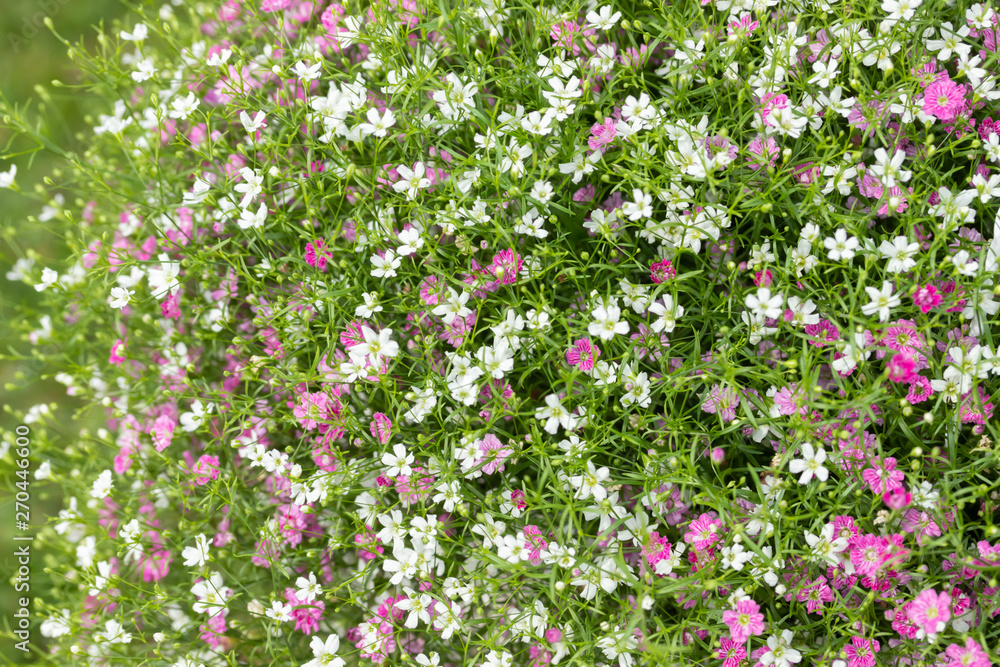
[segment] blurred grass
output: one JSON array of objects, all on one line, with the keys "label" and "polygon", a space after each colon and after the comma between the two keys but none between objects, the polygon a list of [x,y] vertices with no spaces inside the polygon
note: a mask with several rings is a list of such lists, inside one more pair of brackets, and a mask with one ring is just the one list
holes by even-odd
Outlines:
[{"label": "blurred grass", "polygon": [[[104,105],[95,108],[94,98],[50,86],[54,78],[71,84],[79,80],[63,44],[53,36],[42,21],[50,17],[57,32],[72,43],[82,42],[92,47],[96,41],[96,27],[103,19],[106,27],[128,10],[121,0],[0,0],[0,89],[8,101],[20,108],[29,103],[57,144],[68,145],[76,133],[92,131],[83,121],[84,115],[105,109]],[[26,217],[40,213],[40,205],[9,189],[0,191],[0,352],[26,352],[30,345],[16,330],[26,319],[32,328],[37,328],[38,315],[34,313],[37,294],[30,286],[6,280],[5,275],[16,260],[30,250],[40,255],[35,267],[36,275],[45,264],[60,272],[66,269],[65,250],[59,238],[39,225],[28,222]],[[22,411],[39,403],[58,403],[57,414],[63,426],[69,426],[72,409],[63,387],[53,382],[34,380],[42,369],[29,363],[0,361],[0,402],[4,407],[2,431],[12,431],[19,423],[10,411]],[[9,628],[17,597],[10,579],[16,569],[13,553],[14,507],[11,492],[15,478],[9,456],[0,466],[0,632]],[[18,165],[17,184],[28,193],[60,164],[55,156],[40,152],[0,161],[0,171],[6,171],[12,163]],[[59,486],[41,483],[30,477],[32,533],[62,506]],[[10,637],[0,637],[0,653],[4,664],[39,664],[38,656],[16,650]],[[33,548],[31,597],[43,597],[47,576],[42,571],[44,554]],[[0,127],[0,155],[25,148]],[[37,624],[42,620],[34,615],[31,642],[36,647],[44,646]],[[39,105],[36,89],[40,85],[48,90],[49,104]],[[27,385],[23,390],[9,391],[8,384]],[[34,471],[42,461],[32,459],[30,468]],[[67,196],[67,205],[72,205],[72,197]]]}]

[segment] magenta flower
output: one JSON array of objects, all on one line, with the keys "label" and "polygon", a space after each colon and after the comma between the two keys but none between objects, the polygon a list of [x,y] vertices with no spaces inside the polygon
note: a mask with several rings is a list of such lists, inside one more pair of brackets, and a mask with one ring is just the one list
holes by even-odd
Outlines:
[{"label": "magenta flower", "polygon": [[718,413],[723,422],[729,423],[735,418],[736,414],[735,409],[739,406],[740,402],[739,394],[735,389],[727,387],[722,387],[716,383],[711,389],[702,406],[703,411],[710,413]]},{"label": "magenta flower", "polygon": [[746,650],[743,645],[727,637],[720,638],[720,646],[717,657],[723,661],[723,667],[737,667],[742,661],[746,659]]},{"label": "magenta flower", "polygon": [[897,460],[892,457],[887,457],[882,461],[878,456],[871,460],[871,467],[862,471],[862,477],[874,493],[878,495],[902,486],[904,474],[901,470],[896,470]]},{"label": "magenta flower", "polygon": [[652,264],[650,268],[652,282],[658,284],[666,282],[676,277],[676,270],[672,265],[670,261],[665,259],[660,262]]},{"label": "magenta flower", "polygon": [[891,381],[897,383],[910,383],[914,378],[915,363],[912,357],[905,353],[900,352],[895,354],[890,360],[887,366],[888,376]]},{"label": "magenta flower", "polygon": [[497,471],[503,472],[505,468],[504,462],[513,453],[513,449],[503,444],[494,434],[487,434],[479,443],[479,447],[481,455],[481,460],[485,462],[482,469],[485,474],[490,475]]},{"label": "magenta flower", "polygon": [[657,568],[657,564],[662,561],[670,558],[672,546],[666,537],[661,537],[658,532],[652,531],[642,549],[641,553],[648,566],[655,572]]},{"label": "magenta flower", "polygon": [[964,103],[965,87],[956,83],[949,78],[942,78],[932,83],[925,89],[923,101],[923,111],[943,121],[953,121]]},{"label": "magenta flower", "polygon": [[154,422],[150,430],[150,434],[157,451],[161,452],[171,444],[173,433],[177,424],[172,418],[166,415],[160,415]]},{"label": "magenta flower", "polygon": [[317,239],[306,244],[304,255],[304,259],[308,265],[321,271],[325,271],[325,267],[327,263],[332,256],[329,252],[322,249],[325,243],[324,239]]},{"label": "magenta flower", "polygon": [[109,363],[116,365],[123,363],[126,359],[125,355],[126,349],[126,345],[124,341],[120,339],[117,339],[110,350]]},{"label": "magenta flower", "polygon": [[931,385],[930,380],[920,375],[915,375],[911,380],[909,391],[905,399],[912,404],[917,404],[927,400],[935,393]]},{"label": "magenta flower", "polygon": [[192,474],[196,485],[201,486],[206,484],[210,481],[216,480],[219,475],[219,461],[218,457],[211,455],[202,455],[192,470]]},{"label": "magenta flower", "polygon": [[970,637],[966,639],[964,646],[954,643],[949,645],[945,651],[945,655],[949,660],[944,667],[990,667],[991,663],[989,656],[975,640]]},{"label": "magenta flower", "polygon": [[501,251],[494,256],[490,269],[491,273],[496,276],[495,283],[504,285],[514,284],[523,265],[523,261],[513,249],[509,249]]},{"label": "magenta flower", "polygon": [[921,312],[925,314],[939,305],[942,301],[942,296],[938,294],[935,286],[929,284],[919,288],[912,296],[915,305],[920,308]]},{"label": "magenta flower", "polygon": [[383,445],[388,443],[391,437],[392,431],[392,423],[386,415],[380,412],[376,412],[373,416],[370,426],[370,430],[373,436]]},{"label": "magenta flower", "polygon": [[851,638],[851,642],[845,646],[844,651],[848,659],[848,667],[872,667],[875,663],[875,659],[874,654],[880,651],[880,645],[878,641],[855,636]]},{"label": "magenta flower", "polygon": [[723,612],[723,621],[729,628],[732,641],[743,645],[751,635],[759,635],[763,633],[765,627],[763,614],[759,613],[760,609],[759,605],[753,600],[742,600],[737,603],[735,610],[727,610]]},{"label": "magenta flower", "polygon": [[606,118],[604,122],[594,124],[591,129],[591,136],[588,141],[588,145],[593,152],[602,149],[607,145],[611,143],[617,134],[615,121],[611,118]]},{"label": "magenta flower", "polygon": [[918,639],[922,635],[935,635],[943,631],[951,616],[950,606],[951,598],[949,594],[945,592],[938,594],[932,589],[926,589],[912,601],[907,613],[910,621],[918,627]]},{"label": "magenta flower", "polygon": [[566,359],[569,364],[584,372],[588,372],[592,370],[598,359],[601,355],[600,349],[595,346],[590,339],[578,339],[566,353]]},{"label": "magenta flower", "polygon": [[295,630],[300,631],[307,635],[318,630],[319,622],[322,618],[325,608],[325,604],[319,600],[312,601],[301,599],[296,595],[295,589],[289,587],[285,589],[285,597],[288,603],[293,608],[291,614],[292,618],[295,622]]},{"label": "magenta flower", "polygon": [[685,542],[691,545],[697,551],[702,551],[709,548],[721,538],[719,532],[722,522],[719,518],[704,512],[688,526],[688,531],[684,537]]}]

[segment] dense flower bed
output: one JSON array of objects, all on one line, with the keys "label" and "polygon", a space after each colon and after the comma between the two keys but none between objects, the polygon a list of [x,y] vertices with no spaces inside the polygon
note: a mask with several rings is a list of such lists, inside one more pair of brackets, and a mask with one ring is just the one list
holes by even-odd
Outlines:
[{"label": "dense flower bed", "polygon": [[[229,0],[220,5],[173,2],[108,35],[97,54],[70,52],[108,104],[87,141],[44,191],[42,223],[67,236],[72,259],[22,257],[7,277],[36,285],[39,302],[25,312],[27,340],[50,343],[45,360],[68,393],[103,409],[104,428],[67,437],[58,412],[41,405],[24,415],[48,457],[37,472],[66,490],[65,507],[40,535],[54,579],[39,609],[56,664],[243,665],[509,665],[689,664],[729,667],[920,665],[987,667],[1000,639],[997,426],[993,418],[1000,359],[992,334],[998,307],[1000,161],[997,14],[990,5],[906,0],[860,3],[747,1],[572,3],[378,1],[328,5],[322,0]],[[5,122],[44,145],[30,119],[8,108]],[[21,188],[11,168],[0,185]]]}]

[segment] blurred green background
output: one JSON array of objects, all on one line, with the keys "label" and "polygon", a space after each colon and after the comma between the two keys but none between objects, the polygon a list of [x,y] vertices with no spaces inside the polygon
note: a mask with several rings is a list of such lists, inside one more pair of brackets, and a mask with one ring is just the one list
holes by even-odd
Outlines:
[{"label": "blurred green background", "polygon": [[[48,16],[58,32],[73,44],[80,40],[92,47],[96,42],[96,27],[103,21],[106,27],[127,14],[128,6],[121,0],[0,0],[0,88],[9,103],[21,106],[31,102],[31,109],[43,122],[49,136],[59,145],[68,145],[77,132],[91,133],[83,116],[104,111],[107,107],[77,90],[68,91],[50,86],[53,78],[69,83],[79,81],[64,45],[52,35],[42,21]],[[15,260],[31,249],[40,256],[35,268],[36,274],[47,264],[61,273],[66,267],[64,250],[57,235],[27,220],[27,216],[40,214],[40,205],[13,191],[0,188],[0,355],[24,354],[31,346],[15,329],[26,322],[37,329],[38,316],[33,307],[37,294],[30,286],[5,279]],[[14,650],[12,637],[7,634],[17,598],[11,580],[16,564],[13,557],[14,514],[12,456],[0,461],[0,636],[0,664],[39,664],[38,656]],[[67,418],[75,407],[60,384],[33,379],[46,370],[27,362],[0,359],[0,402],[5,408],[0,420],[0,432],[12,431],[20,422],[10,411],[22,411],[40,403],[58,403],[57,414]],[[0,159],[0,171],[6,171],[12,163],[18,165],[17,184],[28,193],[60,164],[57,158],[45,152]],[[59,486],[38,482],[31,476],[31,523],[37,527],[62,506]],[[32,596],[39,596],[47,578],[42,571],[43,554],[35,551],[32,558]],[[11,135],[0,126],[0,156],[24,149],[25,143],[11,143]],[[37,86],[47,88],[51,102],[39,108]],[[36,616],[32,629],[32,641],[37,645],[42,644]],[[25,390],[9,390],[10,383],[27,386]],[[42,461],[32,460],[32,472]]]}]

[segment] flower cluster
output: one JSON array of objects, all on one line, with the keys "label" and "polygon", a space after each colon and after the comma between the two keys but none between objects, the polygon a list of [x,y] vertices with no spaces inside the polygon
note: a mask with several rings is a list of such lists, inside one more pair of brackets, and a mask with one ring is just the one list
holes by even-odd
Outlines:
[{"label": "flower cluster", "polygon": [[[1000,121],[998,14],[990,5],[916,0],[835,6],[822,0],[518,5],[503,0],[433,3],[416,0],[226,0],[220,3],[172,3],[105,38],[103,59],[88,60],[107,105],[82,156],[67,154],[67,180],[51,187],[89,195],[74,203],[41,187],[45,222],[66,236],[71,256],[64,264],[26,254],[6,275],[38,290],[23,333],[30,342],[50,341],[49,374],[101,424],[68,437],[47,405],[25,414],[48,458],[36,475],[62,486],[65,506],[41,533],[53,577],[41,624],[57,664],[300,665],[311,667],[381,664],[523,666],[691,663],[706,667],[926,665],[988,667],[1000,640],[1000,453],[994,411],[1000,355],[994,338],[1000,264]],[[4,121],[30,137],[37,127],[14,108]],[[12,165],[0,185],[19,189]]]}]

